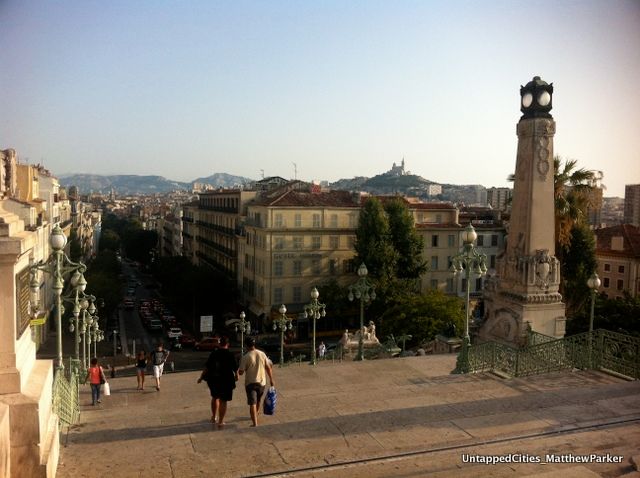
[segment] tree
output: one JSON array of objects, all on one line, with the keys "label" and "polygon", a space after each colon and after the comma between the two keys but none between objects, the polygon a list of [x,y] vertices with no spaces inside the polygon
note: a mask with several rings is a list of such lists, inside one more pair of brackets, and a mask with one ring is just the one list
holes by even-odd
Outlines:
[{"label": "tree", "polygon": [[563,295],[566,303],[567,315],[570,317],[584,310],[585,305],[589,302],[590,292],[587,283],[590,276],[596,271],[597,263],[595,249],[595,237],[592,230],[585,224],[575,224],[571,232],[569,245],[561,246],[563,260],[561,264],[561,275],[563,279]]},{"label": "tree", "polygon": [[356,253],[355,263],[356,267],[361,263],[365,263],[371,275],[378,279],[381,286],[392,280],[398,258],[398,254],[392,245],[388,219],[378,198],[369,198],[365,202],[361,211],[357,230],[355,247]]},{"label": "tree", "polygon": [[102,233],[100,237],[99,249],[102,251],[105,250],[110,250],[116,252],[118,252],[120,248],[120,238],[119,234],[115,231],[111,229],[105,229]]},{"label": "tree", "polygon": [[398,198],[390,201],[385,204],[384,208],[388,218],[390,237],[391,243],[397,253],[397,261],[395,271],[395,276],[400,279],[417,279],[427,270],[426,263],[422,257],[422,253],[424,246],[424,238],[418,234],[414,226],[414,220],[405,202]]},{"label": "tree", "polygon": [[[607,298],[605,294],[598,294],[595,299],[594,330],[599,328],[640,337],[640,297],[632,297],[626,292],[623,298]],[[589,327],[590,313],[590,307],[585,307],[582,312],[570,318],[567,322],[567,336],[588,331]]]},{"label": "tree", "polygon": [[569,245],[574,225],[585,222],[590,204],[592,189],[593,191],[594,172],[583,169],[576,169],[577,160],[566,160],[563,165],[560,156],[554,156],[554,189],[555,211],[555,236],[556,244],[561,247]]},{"label": "tree", "polygon": [[385,337],[391,334],[398,336],[408,334],[412,335],[411,344],[418,345],[425,341],[433,340],[437,334],[443,333],[450,328],[452,323],[459,332],[464,329],[464,311],[462,305],[462,299],[453,296],[449,296],[437,290],[431,290],[424,294],[408,294],[400,301],[388,308],[380,318],[379,328],[381,337]]}]

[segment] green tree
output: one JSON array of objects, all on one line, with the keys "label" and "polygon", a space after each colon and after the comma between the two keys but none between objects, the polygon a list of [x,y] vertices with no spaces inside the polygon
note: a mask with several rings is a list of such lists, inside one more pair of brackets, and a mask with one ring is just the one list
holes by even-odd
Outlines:
[{"label": "green tree", "polygon": [[416,231],[413,217],[408,208],[405,202],[400,199],[395,199],[386,203],[384,208],[388,218],[390,238],[393,246],[397,253],[397,258],[395,276],[400,279],[418,279],[427,269],[425,260],[423,260],[422,253],[424,246],[424,239]]},{"label": "green tree", "polygon": [[561,246],[563,260],[561,264],[561,276],[563,280],[564,297],[567,311],[567,316],[571,317],[581,312],[588,303],[590,296],[590,290],[587,285],[588,278],[596,271],[597,265],[595,250],[595,237],[593,231],[585,224],[575,224],[571,232],[569,245]]},{"label": "green tree", "polygon": [[398,254],[392,245],[388,220],[381,203],[378,199],[373,197],[366,200],[361,211],[356,235],[355,252],[356,250],[355,266],[365,262],[370,275],[378,279],[379,284],[383,286],[392,280],[398,259]]},{"label": "green tree", "polygon": [[99,249],[102,251],[105,250],[110,250],[115,252],[119,251],[120,247],[120,236],[115,230],[111,229],[104,229],[100,237]]},{"label": "green tree", "polygon": [[453,323],[458,331],[463,330],[464,322],[464,314],[461,298],[447,295],[438,290],[431,290],[424,294],[406,294],[402,300],[389,307],[380,317],[379,330],[379,337],[385,337],[391,334],[395,336],[409,334],[413,336],[409,345],[417,345],[435,338],[436,334],[445,333]]},{"label": "green tree", "polygon": [[[594,329],[604,329],[636,336],[640,338],[640,297],[632,297],[626,292],[623,298],[608,298],[603,293],[596,295],[594,319]],[[590,307],[584,307],[582,311],[574,316],[569,318],[567,322],[567,335],[572,335],[588,331],[590,318]]]}]

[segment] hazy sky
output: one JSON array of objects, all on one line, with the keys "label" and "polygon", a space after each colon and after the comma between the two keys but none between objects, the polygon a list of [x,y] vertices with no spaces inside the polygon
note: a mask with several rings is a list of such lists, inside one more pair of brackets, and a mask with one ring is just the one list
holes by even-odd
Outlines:
[{"label": "hazy sky", "polygon": [[554,84],[555,152],[565,158],[575,158],[583,168],[603,170],[607,196],[623,196],[625,184],[640,183],[640,1],[463,1],[228,1],[38,1],[0,0],[0,148],[16,148],[20,159],[43,163],[55,173],[154,174],[177,180],[190,180],[220,171],[257,179],[263,173],[292,178],[297,163],[297,177],[308,181],[380,174],[404,157],[408,171],[438,182],[503,186],[515,166],[520,87],[536,75]]}]

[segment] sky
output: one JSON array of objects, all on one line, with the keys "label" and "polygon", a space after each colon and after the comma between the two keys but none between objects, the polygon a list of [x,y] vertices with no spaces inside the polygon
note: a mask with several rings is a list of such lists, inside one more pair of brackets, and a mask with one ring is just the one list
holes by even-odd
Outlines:
[{"label": "sky", "polygon": [[0,149],[14,148],[22,161],[42,164],[54,173],[151,174],[185,182],[221,171],[254,179],[271,175],[315,181],[378,175],[405,158],[406,169],[434,182],[506,187],[508,175],[514,172],[517,146],[516,125],[521,115],[519,89],[536,75],[554,84],[553,116],[557,124],[554,153],[566,159],[576,159],[580,167],[604,172],[605,196],[624,196],[624,184],[640,183],[640,2],[636,0],[524,1],[350,1],[342,0],[302,1],[62,1],[0,0]]}]

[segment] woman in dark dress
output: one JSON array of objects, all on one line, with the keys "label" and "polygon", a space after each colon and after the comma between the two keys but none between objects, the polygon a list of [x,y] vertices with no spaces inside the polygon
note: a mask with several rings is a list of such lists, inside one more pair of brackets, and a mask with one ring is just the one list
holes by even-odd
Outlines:
[{"label": "woman in dark dress", "polygon": [[138,390],[143,390],[144,384],[145,375],[145,371],[147,366],[147,359],[146,354],[144,350],[140,350],[137,355],[136,367]]},{"label": "woman in dark dress", "polygon": [[218,428],[223,428],[225,424],[224,419],[227,408],[227,402],[232,400],[232,395],[235,388],[238,377],[237,371],[238,367],[235,357],[229,350],[229,342],[227,337],[223,337],[220,341],[219,348],[215,350],[210,354],[200,378],[198,380],[198,384],[203,380],[207,381],[210,391],[211,397],[211,409],[212,413],[211,422],[216,424],[216,417]]}]

